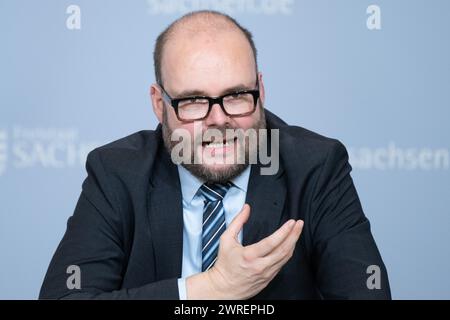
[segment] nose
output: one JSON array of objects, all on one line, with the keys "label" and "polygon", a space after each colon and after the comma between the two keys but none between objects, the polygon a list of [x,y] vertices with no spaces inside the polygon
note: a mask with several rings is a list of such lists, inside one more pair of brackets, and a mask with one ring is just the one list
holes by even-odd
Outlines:
[{"label": "nose", "polygon": [[208,116],[205,120],[205,124],[208,126],[215,126],[219,127],[223,126],[229,122],[229,118],[224,112],[221,107],[218,103],[217,103],[212,106],[212,107],[211,111]]}]

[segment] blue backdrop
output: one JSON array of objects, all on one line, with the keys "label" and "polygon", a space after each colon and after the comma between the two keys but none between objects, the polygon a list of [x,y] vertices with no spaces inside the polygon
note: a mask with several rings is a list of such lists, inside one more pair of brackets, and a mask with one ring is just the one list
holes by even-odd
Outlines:
[{"label": "blue backdrop", "polygon": [[352,174],[366,214],[371,221],[373,233],[388,269],[393,297],[399,299],[450,299],[450,231],[450,130],[448,123],[450,116],[450,2],[445,0],[372,0],[311,0],[145,1],[92,0],[52,1],[0,0],[0,299],[36,299],[48,264],[65,230],[67,218],[72,214],[86,174],[84,167],[87,152],[100,145],[142,129],[154,128],[157,122],[152,112],[147,88],[154,81],[152,54],[155,39],[165,26],[185,12],[200,8],[218,9],[229,13],[254,33],[267,93],[267,107],[289,122],[341,140],[348,148],[354,170]]}]

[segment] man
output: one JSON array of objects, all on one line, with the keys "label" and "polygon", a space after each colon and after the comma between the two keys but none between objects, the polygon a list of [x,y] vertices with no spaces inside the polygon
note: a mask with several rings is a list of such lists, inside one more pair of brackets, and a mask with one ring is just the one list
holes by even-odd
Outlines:
[{"label": "man", "polygon": [[[51,262],[40,293],[41,298],[171,299],[337,299],[390,299],[390,290],[386,271],[370,231],[369,221],[364,215],[351,177],[346,150],[340,142],[319,135],[302,128],[288,125],[264,108],[265,92],[262,74],[258,71],[255,47],[250,33],[229,16],[212,11],[199,11],[187,15],[172,23],[157,39],[154,57],[157,83],[151,86],[151,96],[154,112],[160,123],[156,131],[141,131],[97,149],[89,154],[86,167],[88,174],[74,214],[68,221],[67,230]],[[219,133],[234,129],[262,131],[266,129],[279,132],[279,141],[275,136],[259,137],[257,141],[279,155],[279,167],[274,174],[262,174],[264,165],[261,161],[250,163],[250,158],[262,150],[250,145],[251,139],[205,137],[205,132],[215,129]],[[176,154],[186,156],[191,160],[203,155],[224,160],[177,163]],[[186,133],[192,138],[181,153],[176,152],[179,132]],[[244,153],[245,162],[236,161],[239,151]],[[374,267],[377,272],[371,280],[367,270]],[[74,280],[71,269],[77,271],[78,280]]]}]

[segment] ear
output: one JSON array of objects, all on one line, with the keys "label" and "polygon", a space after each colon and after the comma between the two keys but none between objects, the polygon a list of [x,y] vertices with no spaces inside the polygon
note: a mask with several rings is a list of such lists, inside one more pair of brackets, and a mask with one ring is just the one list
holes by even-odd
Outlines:
[{"label": "ear", "polygon": [[160,123],[164,122],[163,121],[163,113],[164,103],[163,101],[160,87],[156,84],[152,84],[150,87],[150,95],[152,103],[154,113]]},{"label": "ear", "polygon": [[263,81],[263,76],[261,72],[258,72],[258,80],[259,84],[260,98],[263,108],[265,104],[265,89]]}]

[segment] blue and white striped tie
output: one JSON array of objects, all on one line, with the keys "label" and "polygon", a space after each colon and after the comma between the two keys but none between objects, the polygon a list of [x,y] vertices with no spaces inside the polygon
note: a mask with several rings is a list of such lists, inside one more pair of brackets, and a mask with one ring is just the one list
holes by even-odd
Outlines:
[{"label": "blue and white striped tie", "polygon": [[219,246],[219,241],[220,237],[226,228],[225,215],[222,201],[231,185],[231,183],[227,183],[226,185],[220,184],[203,184],[200,188],[201,193],[205,199],[205,204],[203,212],[202,241],[202,271],[208,270],[216,262]]}]

